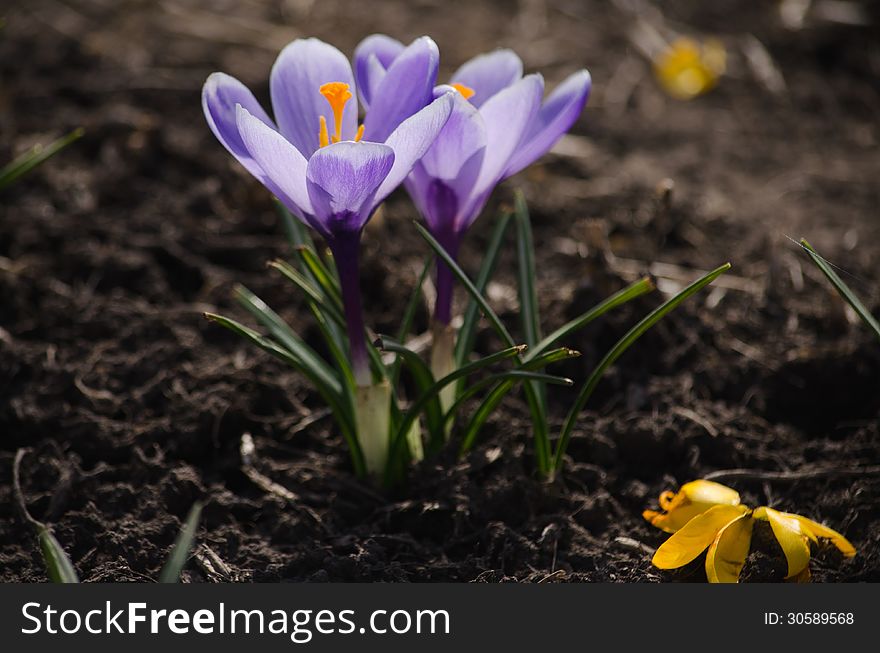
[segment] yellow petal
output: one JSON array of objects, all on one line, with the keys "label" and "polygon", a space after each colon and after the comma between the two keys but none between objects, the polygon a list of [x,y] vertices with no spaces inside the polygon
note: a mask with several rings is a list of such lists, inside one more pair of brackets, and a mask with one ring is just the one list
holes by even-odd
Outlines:
[{"label": "yellow petal", "polygon": [[737,583],[741,572],[750,549],[754,520],[751,515],[745,514],[727,524],[718,534],[715,540],[710,546],[707,554],[706,565],[707,577],[710,583]]},{"label": "yellow petal", "polygon": [[697,558],[715,539],[719,531],[735,519],[749,511],[745,506],[716,505],[690,520],[687,524],[675,533],[662,545],[658,549],[652,559],[653,564],[660,569],[674,569],[685,565]]},{"label": "yellow petal", "polygon": [[681,487],[681,491],[694,503],[725,505],[738,505],[740,502],[740,497],[738,493],[731,488],[716,482],[704,480],[698,480],[687,483]]},{"label": "yellow petal", "polygon": [[794,577],[786,579],[786,582],[802,584],[800,583],[809,583],[811,580],[811,574],[809,566],[808,566]]},{"label": "yellow petal", "polygon": [[852,557],[856,555],[856,550],[852,544],[841,534],[836,531],[805,517],[799,515],[788,513],[781,513],[798,521],[803,531],[814,538],[822,538],[830,540],[840,551],[846,557]]},{"label": "yellow petal", "polygon": [[810,551],[808,541],[808,536],[801,528],[800,522],[794,518],[771,508],[763,507],[755,511],[755,518],[766,519],[769,523],[774,535],[781,547],[788,563],[788,570],[785,579],[791,579],[802,573],[808,566],[810,558]]},{"label": "yellow petal", "polygon": [[643,517],[653,525],[669,533],[674,533],[683,527],[692,519],[715,505],[739,505],[740,497],[736,491],[726,486],[710,481],[698,480],[684,484],[676,495],[666,491],[661,495],[659,502],[665,513],[649,510],[643,511]]}]

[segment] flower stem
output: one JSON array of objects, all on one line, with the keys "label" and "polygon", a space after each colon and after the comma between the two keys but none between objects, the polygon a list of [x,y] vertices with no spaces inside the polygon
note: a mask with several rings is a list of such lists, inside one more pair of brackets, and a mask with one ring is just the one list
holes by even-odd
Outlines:
[{"label": "flower stem", "polygon": [[363,456],[366,469],[370,476],[379,477],[385,472],[388,461],[389,446],[391,386],[388,381],[383,379],[377,383],[355,388],[355,415],[357,435]]},{"label": "flower stem", "polygon": [[372,385],[372,377],[366,343],[362,304],[359,282],[359,258],[360,232],[345,232],[337,235],[328,242],[336,263],[339,276],[350,351],[352,369],[357,385],[363,387]]},{"label": "flower stem", "polygon": [[[452,326],[435,321],[432,326],[431,371],[436,381],[454,372],[457,368],[455,357],[456,332]],[[439,398],[444,416],[456,399],[458,383],[452,383],[441,389]],[[447,437],[451,428],[452,422],[448,420],[446,432]]]},{"label": "flower stem", "polygon": [[[436,282],[437,294],[434,317],[435,322],[447,326],[451,324],[455,277],[453,272],[444,261],[437,259]],[[451,228],[449,231],[435,232],[434,236],[452,258],[457,260],[460,240]]]}]

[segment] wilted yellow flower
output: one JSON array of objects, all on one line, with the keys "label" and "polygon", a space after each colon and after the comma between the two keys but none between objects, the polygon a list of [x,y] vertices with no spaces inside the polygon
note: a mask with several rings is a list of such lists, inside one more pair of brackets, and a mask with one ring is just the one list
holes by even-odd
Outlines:
[{"label": "wilted yellow flower", "polygon": [[659,496],[659,503],[664,513],[645,509],[642,516],[653,525],[669,533],[673,533],[679,530],[694,517],[704,512],[709,508],[716,505],[729,505],[734,506],[740,503],[739,494],[734,490],[721,484],[704,480],[697,480],[684,484],[677,494],[667,490]]},{"label": "wilted yellow flower", "polygon": [[701,44],[691,39],[682,37],[670,44],[668,48],[660,53],[654,60],[654,72],[659,82],[667,93],[676,99],[688,100],[698,96],[712,89],[726,69],[726,52],[722,43],[714,39],[707,39]]},{"label": "wilted yellow flower", "polygon": [[655,552],[652,562],[659,569],[675,569],[690,563],[706,551],[705,569],[709,582],[737,583],[749,552],[755,520],[767,521],[787,560],[786,580],[800,581],[809,580],[810,542],[818,544],[820,538],[828,540],[846,557],[853,557],[857,552],[850,542],[838,532],[802,516],[778,511],[767,507],[760,507],[754,510],[739,504],[739,496],[735,491],[722,485],[706,481],[694,481],[683,486],[678,493],[664,492],[659,499],[666,514],[645,510],[644,517],[654,525],[674,534]]}]

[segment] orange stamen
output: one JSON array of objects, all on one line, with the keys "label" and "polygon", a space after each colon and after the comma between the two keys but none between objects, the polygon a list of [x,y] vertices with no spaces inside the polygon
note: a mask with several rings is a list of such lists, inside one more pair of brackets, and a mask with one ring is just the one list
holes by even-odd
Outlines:
[{"label": "orange stamen", "polygon": [[342,82],[330,82],[322,85],[318,91],[323,95],[330,105],[333,112],[335,132],[331,137],[331,142],[336,143],[341,140],[343,113],[346,104],[353,96],[349,89],[349,85]]},{"label": "orange stamen", "polygon": [[322,148],[328,146],[330,141],[325,117],[323,115],[319,117],[320,128],[319,133],[319,147]]},{"label": "orange stamen", "polygon": [[358,128],[355,138],[355,142],[359,142],[363,138],[364,130],[364,126],[362,123]]},{"label": "orange stamen", "polygon": [[463,97],[466,100],[470,99],[475,93],[474,89],[459,83],[454,83],[449,84],[458,91]]}]

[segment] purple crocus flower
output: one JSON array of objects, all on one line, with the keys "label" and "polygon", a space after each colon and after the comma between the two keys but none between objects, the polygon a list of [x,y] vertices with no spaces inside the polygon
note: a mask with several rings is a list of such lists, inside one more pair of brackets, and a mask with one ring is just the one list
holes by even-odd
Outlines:
[{"label": "purple crocus flower", "polygon": [[274,123],[244,84],[224,73],[213,73],[205,83],[202,96],[203,109],[210,128],[227,150],[292,212],[324,237],[334,256],[340,277],[353,371],[359,387],[372,384],[364,331],[358,275],[358,254],[361,231],[383,199],[403,181],[440,132],[452,111],[453,94],[434,93],[439,58],[436,43],[424,36],[397,52],[396,61],[383,69],[386,82],[371,86],[372,107],[358,128],[358,103],[352,92],[354,80],[349,60],[336,48],[317,39],[295,40],[281,52],[270,73],[270,93],[275,116]]},{"label": "purple crocus flower", "polygon": [[[451,256],[456,257],[464,233],[479,215],[496,185],[504,179],[522,170],[547,152],[574,123],[586,104],[592,80],[586,69],[575,73],[561,83],[542,103],[544,88],[543,78],[535,73],[523,77],[523,65],[518,56],[510,50],[498,50],[471,59],[454,73],[449,86],[438,86],[434,92],[437,97],[456,89],[452,114],[434,144],[414,167],[405,185],[429,229]],[[355,70],[363,103],[372,101],[371,90],[380,88],[405,50],[402,44],[384,35],[374,35],[364,40],[355,51]],[[438,262],[435,320],[444,326],[451,321],[453,274],[444,263]]]}]

